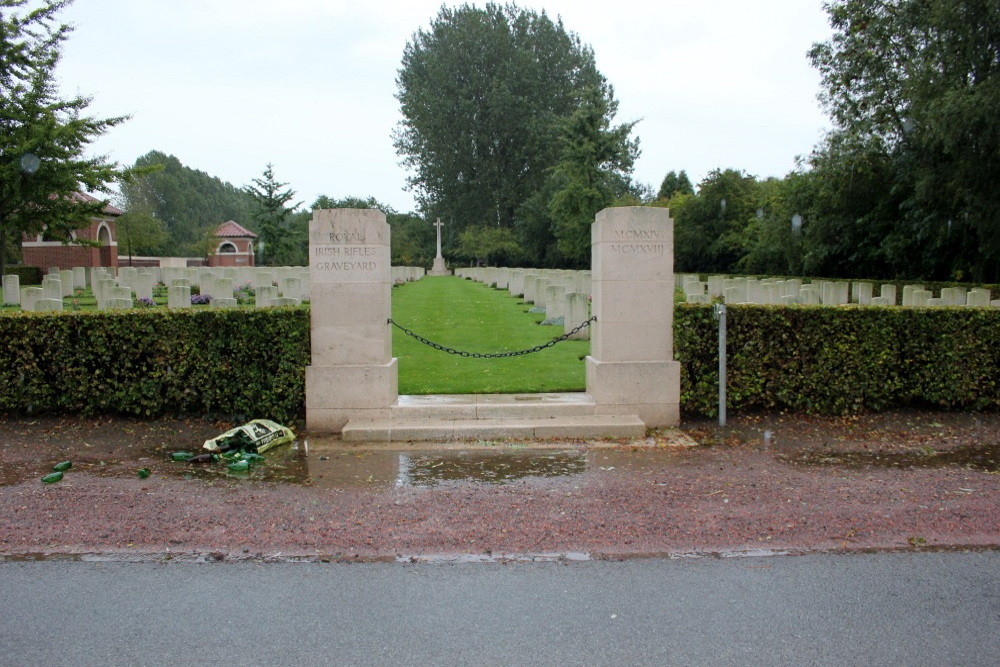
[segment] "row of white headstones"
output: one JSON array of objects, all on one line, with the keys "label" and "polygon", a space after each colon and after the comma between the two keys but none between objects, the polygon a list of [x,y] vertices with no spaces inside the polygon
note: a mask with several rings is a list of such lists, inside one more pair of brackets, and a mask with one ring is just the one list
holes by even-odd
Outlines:
[{"label": "row of white headstones", "polygon": [[570,338],[585,340],[590,337],[587,327],[574,331],[590,317],[591,288],[591,271],[498,268],[456,268],[455,275],[506,291],[511,295],[533,305],[532,311],[545,313],[544,323],[562,326],[566,334],[572,334]]},{"label": "row of white headstones", "polygon": [[153,290],[158,283],[168,286],[168,308],[188,308],[192,307],[191,288],[197,285],[201,294],[211,297],[210,304],[215,308],[235,307],[238,303],[236,294],[244,285],[253,288],[256,294],[255,302],[258,307],[297,305],[308,299],[309,280],[307,267],[210,268],[206,267],[120,267],[117,271],[104,267],[76,267],[69,270],[50,268],[40,286],[20,286],[19,276],[12,274],[3,276],[3,305],[19,306],[24,311],[59,311],[64,309],[64,299],[72,297],[77,289],[91,288],[100,310],[133,308],[137,300],[153,301]]},{"label": "row of white headstones", "polygon": [[[957,287],[942,288],[937,296],[922,285],[904,285],[898,300],[896,284],[881,284],[875,297],[875,283],[860,281],[825,281],[807,282],[800,279],[757,278],[709,276],[703,282],[698,275],[675,274],[675,285],[681,285],[687,302],[708,303],[720,298],[727,304],[794,305],[847,305],[923,307],[963,306],[974,307],[1000,307],[1000,299],[992,299],[989,289]],[[545,312],[547,323],[557,323],[561,319],[567,333],[588,318],[591,292],[589,271],[579,271],[480,267],[455,270],[456,275],[502,289]],[[585,329],[573,336],[582,339],[588,337]]]},{"label": "row of white headstones", "polygon": [[1000,299],[992,299],[989,289],[958,287],[942,288],[937,296],[922,284],[903,285],[901,300],[897,298],[897,286],[892,284],[881,284],[878,296],[874,295],[875,283],[859,281],[828,281],[806,282],[800,279],[760,279],[740,277],[710,276],[703,282],[697,275],[677,275],[675,284],[682,285],[686,301],[706,303],[720,297],[728,304],[793,305],[831,305],[894,306],[898,304],[908,307],[943,307],[947,306],[1000,307]]}]

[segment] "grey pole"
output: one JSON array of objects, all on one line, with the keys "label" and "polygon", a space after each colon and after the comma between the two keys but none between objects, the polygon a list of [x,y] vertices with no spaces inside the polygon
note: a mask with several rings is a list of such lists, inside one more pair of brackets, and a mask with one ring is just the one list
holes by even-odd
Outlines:
[{"label": "grey pole", "polygon": [[715,314],[719,322],[718,346],[719,360],[719,426],[723,428],[726,424],[726,412],[727,354],[726,350],[727,326],[726,317],[727,313],[726,306],[724,303],[715,305]]}]

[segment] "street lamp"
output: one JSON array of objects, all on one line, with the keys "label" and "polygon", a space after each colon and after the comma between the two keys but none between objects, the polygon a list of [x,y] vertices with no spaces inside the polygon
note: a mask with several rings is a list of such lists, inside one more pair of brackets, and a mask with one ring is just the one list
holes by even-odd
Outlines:
[{"label": "street lamp", "polygon": [[40,166],[41,162],[37,156],[29,152],[22,155],[19,162],[22,173],[26,176],[30,176],[36,173]]}]

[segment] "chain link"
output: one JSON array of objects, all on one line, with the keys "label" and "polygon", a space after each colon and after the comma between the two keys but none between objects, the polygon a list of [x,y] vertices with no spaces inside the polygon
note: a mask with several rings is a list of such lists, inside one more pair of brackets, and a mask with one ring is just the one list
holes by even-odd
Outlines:
[{"label": "chain link", "polygon": [[484,359],[510,358],[535,353],[551,347],[570,338],[597,320],[596,316],[593,316],[565,334],[546,343],[527,349],[512,352],[494,353],[481,353],[459,350],[436,343],[425,338],[402,326],[389,318],[387,323],[397,327],[405,334],[434,349],[467,358]]}]

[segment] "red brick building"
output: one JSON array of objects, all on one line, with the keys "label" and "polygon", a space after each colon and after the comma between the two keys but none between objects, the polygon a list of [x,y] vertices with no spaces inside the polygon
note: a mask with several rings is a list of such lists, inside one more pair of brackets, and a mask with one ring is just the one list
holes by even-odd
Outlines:
[{"label": "red brick building", "polygon": [[[30,237],[24,234],[21,245],[23,265],[39,267],[44,271],[54,267],[64,270],[80,267],[118,267],[118,247],[115,219],[123,213],[119,208],[109,205],[103,209],[104,216],[92,219],[90,226],[75,230],[71,235],[72,240],[99,241],[99,247],[88,246],[47,239],[44,232]],[[83,193],[77,193],[73,196],[81,201],[96,202],[100,200]]]},{"label": "red brick building", "polygon": [[254,267],[254,240],[257,235],[231,220],[224,223],[217,228],[215,235],[218,239],[218,244],[214,252],[208,256],[208,267]]}]

